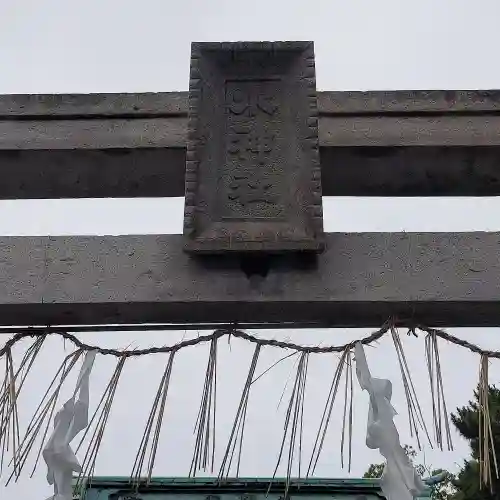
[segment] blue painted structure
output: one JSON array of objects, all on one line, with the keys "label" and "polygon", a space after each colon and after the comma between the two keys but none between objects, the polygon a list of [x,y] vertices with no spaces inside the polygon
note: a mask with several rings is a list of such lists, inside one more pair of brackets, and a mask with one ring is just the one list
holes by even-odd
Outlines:
[{"label": "blue painted structure", "polygon": [[[213,478],[153,478],[149,485],[141,484],[138,489],[131,487],[129,478],[119,477],[95,477],[85,489],[85,500],[284,500],[285,479],[251,478],[244,478],[226,479],[220,482]],[[311,478],[309,479],[293,479],[289,491],[289,497],[299,500],[377,500],[383,498],[378,479],[327,479]],[[420,498],[430,498],[429,491]]]}]

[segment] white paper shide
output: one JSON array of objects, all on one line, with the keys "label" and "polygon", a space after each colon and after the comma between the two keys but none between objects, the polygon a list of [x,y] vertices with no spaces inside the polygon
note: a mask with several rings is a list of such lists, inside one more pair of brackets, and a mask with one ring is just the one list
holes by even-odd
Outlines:
[{"label": "white paper shide", "polygon": [[54,486],[54,495],[46,500],[72,500],[72,479],[74,472],[81,472],[81,467],[70,445],[77,434],[87,427],[88,423],[89,397],[89,379],[96,355],[95,351],[91,351],[86,354],[76,385],[73,395],[63,406],[61,410],[55,415],[53,432],[43,451],[43,456],[48,468],[47,477],[48,483]]},{"label": "white paper shide", "polygon": [[380,453],[387,460],[381,480],[381,489],[388,500],[412,500],[425,490],[425,485],[413,466],[400,444],[399,435],[393,420],[394,416],[397,414],[391,403],[392,391],[392,383],[388,380],[371,377],[362,344],[358,342],[355,347],[356,372],[361,388],[367,391],[370,398],[367,428],[366,445],[371,449],[379,449]]}]

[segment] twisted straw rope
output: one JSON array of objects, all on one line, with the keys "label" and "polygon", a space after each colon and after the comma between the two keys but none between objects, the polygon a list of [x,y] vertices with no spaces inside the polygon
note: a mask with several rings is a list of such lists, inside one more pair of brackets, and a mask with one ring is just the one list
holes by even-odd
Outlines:
[{"label": "twisted straw rope", "polygon": [[[225,336],[239,338],[261,346],[268,346],[308,353],[322,353],[343,352],[349,348],[353,348],[358,341],[365,345],[371,344],[379,340],[389,331],[397,325],[394,319],[385,323],[380,329],[360,339],[336,346],[308,346],[272,339],[263,339],[234,328],[224,328],[216,329],[213,333],[182,341],[170,346],[152,347],[144,349],[129,349],[123,350],[104,348],[83,342],[71,333],[60,331],[55,332],[45,331],[35,331],[18,333],[8,340],[0,350],[0,358],[6,355],[15,344],[29,337],[35,338],[50,335],[57,335],[72,343],[79,349],[83,351],[95,351],[102,355],[109,355],[117,357],[134,357],[162,353],[169,353],[178,351],[184,348],[218,339]],[[441,330],[420,325],[408,327],[408,333],[417,336],[417,330],[430,334],[483,356],[500,359],[500,351],[485,350],[478,346]]]},{"label": "twisted straw rope", "polygon": [[[98,423],[84,460],[84,471],[81,477],[93,475],[95,461],[110,410],[120,373],[126,358],[169,352],[168,379],[174,355],[181,349],[203,343],[214,342],[223,337],[236,337],[254,344],[255,352],[238,411],[219,475],[224,476],[229,472],[235,449],[239,446],[237,454],[238,470],[240,461],[247,404],[250,386],[279,362],[301,352],[302,363],[297,369],[295,387],[290,398],[284,435],[278,465],[287,439],[289,419],[293,416],[288,447],[287,482],[293,465],[296,444],[299,449],[299,468],[301,459],[302,425],[305,384],[307,375],[307,356],[312,353],[342,353],[332,384],[309,466],[315,468],[329,424],[331,412],[341,376],[345,375],[345,394],[341,454],[343,458],[344,436],[347,420],[348,458],[350,464],[352,429],[352,378],[351,351],[357,342],[367,345],[374,343],[390,332],[395,344],[407,393],[410,423],[417,434],[417,420],[428,435],[415,392],[396,330],[397,326],[408,328],[408,335],[418,336],[417,331],[425,333],[435,341],[437,337],[481,355],[482,364],[486,366],[488,358],[500,358],[500,351],[490,351],[440,330],[415,324],[411,326],[392,317],[378,330],[365,337],[337,346],[306,346],[274,339],[263,339],[230,326],[216,329],[211,334],[200,336],[168,346],[121,350],[105,348],[83,342],[73,334],[60,329],[30,329],[17,333],[0,348],[0,358],[4,357],[12,373],[4,380],[12,382],[13,394],[9,392],[10,386],[2,388],[5,394],[0,404],[7,408],[7,417],[3,416],[0,423],[6,430],[12,421],[12,432],[17,434],[12,438],[14,470],[12,476],[18,477],[30,450],[34,439],[43,424],[47,423],[42,445],[53,413],[46,419],[48,413],[57,402],[58,387],[36,419],[37,423],[35,432],[28,431],[28,445],[17,436],[18,430],[17,397],[26,373],[24,374],[16,393],[14,384],[23,364],[15,375],[12,371],[12,348],[19,342],[28,337],[36,339],[34,344],[39,347],[48,336],[56,335],[72,343],[77,349],[72,355],[75,362],[83,352],[94,351],[100,354],[118,358],[117,368],[101,400],[106,402],[101,413],[98,406],[91,423],[98,414]],[[152,408],[149,423],[138,453],[139,466],[135,475],[140,475],[146,452],[150,448],[150,456],[148,462],[148,477],[150,478],[155,458],[168,386],[167,374],[165,375]],[[211,385],[215,380],[209,364],[206,377],[206,390],[200,408],[200,422],[214,419],[213,429],[203,427],[195,448],[194,469],[206,468],[204,456],[208,456],[210,442],[209,433],[215,434],[215,416],[211,414],[211,405],[208,401]],[[262,346],[274,347],[295,351],[275,363],[254,379],[254,373],[258,355]],[[445,421],[448,417],[440,380],[440,368],[437,367],[436,381],[439,401],[434,416],[437,443],[442,446],[441,425],[441,402],[443,406]],[[481,482],[492,484],[491,463],[485,460]],[[490,450],[488,437],[485,433],[483,451],[483,456],[489,458]],[[482,383],[483,388],[488,387],[487,371],[483,370]],[[431,388],[434,377],[434,369],[430,369]],[[149,437],[156,419],[153,439]],[[445,423],[445,431],[449,435],[449,426]],[[32,361],[36,353],[27,357]],[[203,459],[201,465],[199,460],[200,452]]]}]

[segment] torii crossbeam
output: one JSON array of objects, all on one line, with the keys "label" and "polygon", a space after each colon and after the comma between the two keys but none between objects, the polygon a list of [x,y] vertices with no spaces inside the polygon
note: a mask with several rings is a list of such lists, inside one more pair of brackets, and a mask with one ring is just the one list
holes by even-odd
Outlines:
[{"label": "torii crossbeam", "polygon": [[[309,45],[285,44],[196,45],[196,50],[218,52],[213,56],[200,55],[204,68],[201,83],[203,95],[214,94],[196,111],[220,134],[209,139],[210,153],[197,151],[189,161],[205,162],[217,157],[201,175],[215,175],[231,193],[231,203],[221,208],[220,201],[205,204],[209,215],[197,229],[224,236],[220,247],[190,245],[179,235],[154,236],[0,237],[0,325],[19,325],[133,323],[279,323],[354,327],[377,326],[392,316],[436,326],[499,326],[500,318],[500,233],[409,233],[323,234],[310,211],[315,194],[301,185],[317,161],[324,196],[488,196],[500,194],[500,92],[491,91],[318,92],[316,116],[301,105],[299,100],[313,97],[314,67]],[[111,197],[183,196],[190,179],[185,178],[188,135],[188,95],[183,93],[137,94],[0,96],[0,199]],[[245,138],[250,167],[234,181],[229,178],[244,161],[231,155],[242,153],[233,138],[227,153],[221,153],[230,129],[239,134],[250,134],[250,116],[261,136]],[[259,189],[259,196],[233,194],[250,170],[253,176],[257,160],[264,173],[248,189]],[[291,171],[288,146],[304,152],[306,140],[315,141],[315,126],[319,137],[319,156],[305,152]],[[244,244],[232,246],[241,234],[224,239],[239,217],[246,226]],[[214,192],[194,190],[191,206],[198,211],[201,200]],[[258,107],[262,95],[268,100],[260,104],[263,119],[251,114],[252,103]],[[295,230],[302,235],[285,249],[282,244]],[[289,177],[293,190],[271,190]],[[247,103],[224,114],[229,102],[242,102]],[[298,58],[288,60],[282,53],[292,47]],[[280,234],[275,247],[269,246],[269,234]],[[281,200],[283,209],[269,208],[270,200]],[[263,137],[278,137],[273,150]],[[202,258],[191,253],[206,249],[211,254]],[[247,51],[261,51],[259,56],[240,56]],[[275,170],[270,178],[267,166],[272,159]],[[210,112],[213,96],[222,99]],[[254,255],[242,255],[247,243]],[[274,224],[261,231],[261,222]],[[191,124],[194,103],[191,87]]]}]

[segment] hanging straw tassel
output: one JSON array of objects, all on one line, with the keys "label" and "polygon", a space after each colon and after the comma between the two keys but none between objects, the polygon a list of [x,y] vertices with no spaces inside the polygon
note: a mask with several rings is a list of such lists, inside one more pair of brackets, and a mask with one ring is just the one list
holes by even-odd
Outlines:
[{"label": "hanging straw tassel", "polygon": [[236,477],[239,477],[239,472],[242,452],[244,431],[249,395],[257,364],[261,348],[261,344],[256,344],[249,370],[235,418],[224,456],[221,465],[219,472],[219,480],[228,476],[231,468],[234,455],[237,444],[239,443]]},{"label": "hanging straw tassel", "polygon": [[[353,380],[352,359],[352,355],[351,351],[348,351],[345,364],[345,391],[344,398],[343,421],[341,443],[341,467],[344,468],[344,453],[346,429],[348,427],[348,472],[351,472],[352,458],[352,440],[353,418],[353,409],[354,389]],[[348,424],[346,424],[346,420],[348,420]]]},{"label": "hanging straw tassel", "polygon": [[499,475],[494,442],[491,424],[491,419],[489,407],[489,377],[488,373],[489,363],[488,355],[483,354],[481,357],[480,366],[478,395],[479,411],[479,461],[480,487],[489,485],[491,493],[493,494],[493,484],[491,466],[491,456],[493,459],[496,479],[498,479]]},{"label": "hanging straw tassel", "polygon": [[301,477],[302,447],[303,435],[303,423],[305,392],[306,387],[309,353],[305,351],[300,354],[293,387],[286,413],[285,419],[283,436],[279,454],[273,476],[275,478],[281,461],[286,444],[288,434],[290,433],[288,447],[287,469],[285,491],[284,496],[287,497],[292,472],[295,453],[298,444],[299,462],[298,460],[299,477]]},{"label": "hanging straw tassel", "polygon": [[400,337],[394,326],[391,326],[390,330],[392,339],[396,350],[407,403],[408,415],[410,431],[412,438],[415,432],[418,448],[421,449],[421,444],[418,430],[418,426],[420,426],[424,432],[428,440],[429,444],[432,449],[432,444],[427,427],[425,423],[421,407],[415,389]]},{"label": "hanging straw tassel", "polygon": [[333,377],[328,396],[326,401],[319,428],[317,433],[306,476],[307,477],[314,474],[318,461],[322,451],[325,439],[329,425],[334,404],[342,375],[348,359],[350,351],[350,345],[343,352],[338,363]]},{"label": "hanging straw tassel", "polygon": [[195,447],[189,475],[190,477],[195,475],[197,470],[201,469],[206,471],[210,463],[210,470],[213,474],[214,467],[215,451],[216,406],[216,399],[217,387],[216,383],[217,377],[217,338],[213,338],[211,342],[205,378],[205,382],[194,432],[196,435]]},{"label": "hanging straw tassel", "polygon": [[[131,475],[131,479],[138,488],[141,479],[145,458],[149,447],[149,454],[147,470],[147,479],[146,484],[150,483],[158,446],[166,403],[174,359],[176,351],[171,351],[152,406],[146,426],[136,457]],[[154,425],[155,427],[153,438],[150,444],[151,433]]]},{"label": "hanging straw tassel", "polygon": [[433,413],[434,433],[436,442],[441,451],[443,450],[443,419],[444,421],[444,430],[446,437],[447,447],[448,451],[453,451],[453,446],[448,414],[445,397],[437,338],[435,332],[431,332],[425,338],[425,345],[426,359],[428,371],[432,402]]},{"label": "hanging straw tassel", "polygon": [[18,408],[18,398],[28,375],[43,345],[46,336],[44,335],[37,338],[27,350],[22,359],[16,371],[14,364],[12,353],[12,349],[8,347],[5,352],[5,374],[0,393],[0,476],[3,470],[4,462],[7,452],[11,451],[13,467],[13,473],[17,478],[21,472],[19,458],[20,434]]},{"label": "hanging straw tassel", "polygon": [[[40,435],[43,426],[45,426],[31,474],[31,477],[33,477],[43,450],[62,386],[75,365],[85,351],[77,350],[65,358],[53,378],[34,413],[32,418],[28,425],[19,447],[18,460],[19,473],[24,467],[38,436]],[[14,478],[14,471],[9,478],[7,484]]]},{"label": "hanging straw tassel", "polygon": [[[9,451],[9,446],[12,445],[12,453],[13,457],[17,457],[17,444],[19,441],[19,425],[17,407],[15,399],[15,378],[13,368],[12,354],[9,348],[6,354],[5,359],[5,375],[1,390],[0,403],[0,430],[1,452],[1,464],[2,470],[6,453]],[[14,472],[18,475],[17,458],[14,461]]]},{"label": "hanging straw tassel", "polygon": [[[35,329],[13,336],[0,349],[1,366],[0,387],[0,474],[5,465],[11,468],[8,482],[19,477],[31,455],[33,448],[38,449],[32,475],[38,464],[63,384],[82,355],[90,351],[115,357],[118,363],[87,430],[78,448],[82,446],[90,429],[90,439],[79,479],[93,474],[96,458],[107,423],[122,369],[127,358],[145,356],[155,353],[164,353],[170,356],[136,460],[133,474],[138,482],[144,467],[148,472],[148,482],[153,469],[166,400],[174,352],[203,343],[211,343],[201,402],[195,426],[196,441],[191,470],[193,474],[200,469],[213,469],[215,445],[216,365],[217,340],[222,336],[235,337],[254,344],[255,351],[220,471],[219,478],[228,474],[237,454],[237,475],[239,475],[247,411],[251,386],[278,364],[295,355],[298,363],[292,371],[289,382],[293,387],[286,414],[281,456],[286,451],[288,456],[287,475],[289,479],[298,452],[298,474],[302,475],[302,441],[308,357],[312,354],[341,352],[340,361],[335,371],[307,471],[306,478],[314,473],[321,454],[341,379],[345,378],[342,433],[340,447],[342,465],[351,466],[351,442],[353,411],[353,393],[351,355],[352,344],[337,346],[302,346],[286,341],[259,338],[239,330],[216,330],[212,334],[182,341],[176,345],[124,351],[93,346],[60,329],[50,334],[59,336],[76,346],[77,350],[65,358],[41,400],[21,440],[19,410],[27,378],[47,336],[46,332]],[[488,359],[500,359],[500,351],[486,351],[479,346],[453,336],[443,331],[420,326],[419,330],[430,334],[425,338],[426,357],[433,407],[433,419],[435,440],[440,448],[444,447],[444,431],[448,448],[453,449],[443,384],[437,338],[451,342],[481,356],[478,397],[480,444],[479,448],[480,478],[481,485],[493,485],[493,466],[498,478],[498,472],[489,412]],[[390,331],[397,354],[407,401],[411,433],[415,432],[420,447],[419,426],[430,440],[413,384],[402,344],[397,331],[387,323],[382,328],[360,340],[365,345],[372,344]],[[277,361],[258,376],[254,377],[261,346],[268,346],[293,352]],[[34,338],[18,364],[14,354],[14,344]],[[146,454],[150,447],[149,460],[145,466]]]},{"label": "hanging straw tassel", "polygon": [[76,451],[77,454],[90,431],[95,420],[97,420],[95,428],[91,436],[82,464],[81,471],[77,479],[76,486],[77,491],[81,488],[84,480],[91,483],[91,479],[94,473],[96,460],[108,420],[116,391],[119,381],[127,356],[123,355],[119,359],[116,367],[95,411],[81,439]]}]

